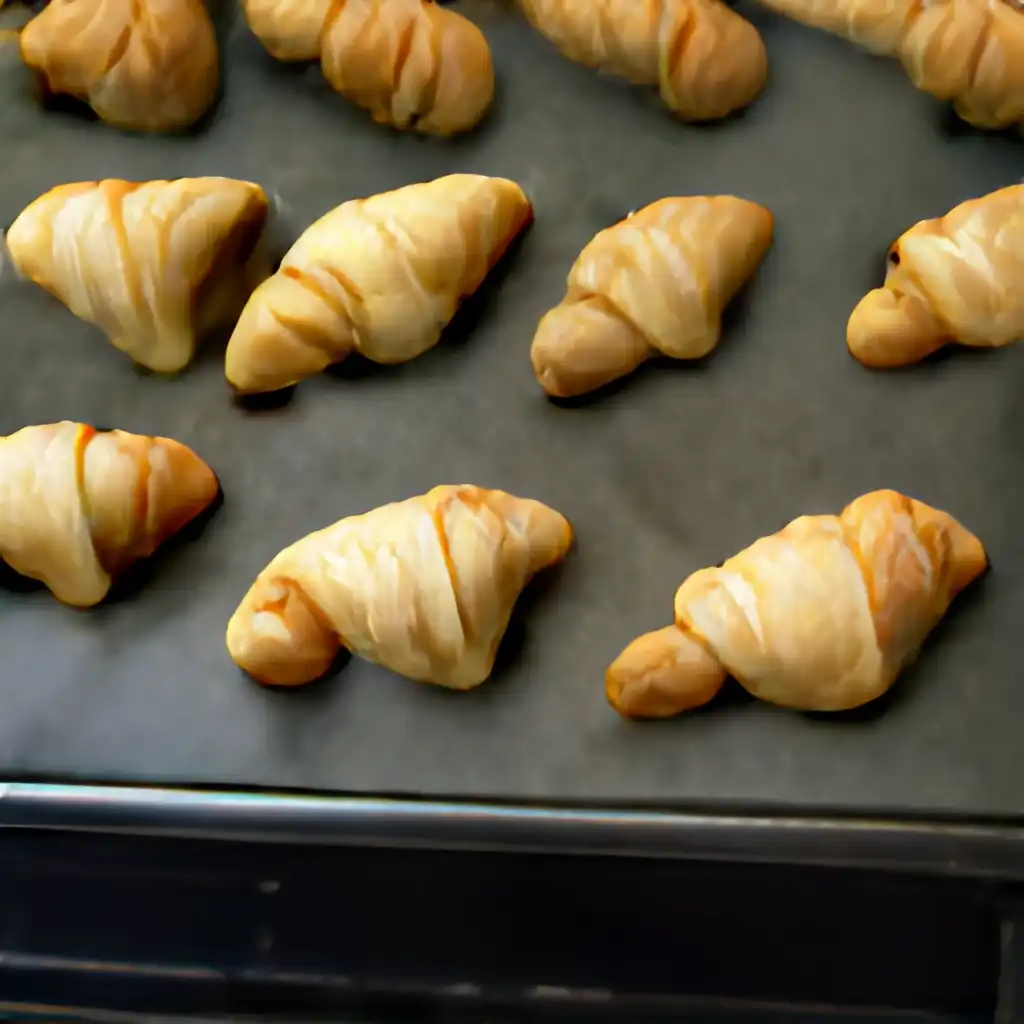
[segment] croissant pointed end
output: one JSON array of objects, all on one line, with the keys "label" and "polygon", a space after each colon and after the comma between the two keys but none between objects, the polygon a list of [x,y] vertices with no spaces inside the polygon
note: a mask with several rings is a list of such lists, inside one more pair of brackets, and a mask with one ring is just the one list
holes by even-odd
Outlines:
[{"label": "croissant pointed end", "polygon": [[259,286],[250,297],[228,342],[224,371],[230,384],[240,393],[248,394],[280,390],[319,373],[351,352],[355,344],[354,329],[347,317],[340,314],[336,303],[325,301],[322,287],[308,275],[291,268],[284,268]]},{"label": "croissant pointed end", "polygon": [[989,567],[988,555],[980,539],[965,528],[957,524],[959,529],[952,534],[953,546],[953,561],[955,566],[954,583],[954,592],[958,592],[985,573]]},{"label": "croissant pointed end", "polygon": [[898,293],[888,287],[874,290],[864,297],[852,313],[847,327],[847,343],[850,353],[865,366],[880,369],[911,365],[940,349],[951,340],[925,303],[916,296]]},{"label": "croissant pointed end", "polygon": [[219,484],[213,470],[188,447],[171,439],[155,438],[156,450],[151,457],[149,512],[154,528],[153,542],[157,545],[177,533],[210,506],[219,493]]},{"label": "croissant pointed end", "polygon": [[[950,597],[954,596],[985,572],[989,565],[987,553],[980,539],[951,515],[915,499],[910,499],[917,534],[933,552],[933,559],[945,564],[948,572]],[[940,546],[929,539],[938,536],[944,537],[946,543]]]},{"label": "croissant pointed end", "polygon": [[536,501],[537,507],[530,519],[529,530],[531,546],[535,553],[534,564],[536,572],[560,562],[567,554],[572,546],[574,538],[571,524],[564,515]]},{"label": "croissant pointed end", "polygon": [[944,524],[950,543],[949,559],[952,566],[951,594],[954,596],[987,571],[989,564],[988,555],[980,539],[951,516],[941,514],[945,520]]},{"label": "croissant pointed end", "polygon": [[582,301],[563,303],[547,313],[540,321],[531,348],[531,360],[536,377],[547,394],[560,398],[575,397],[594,390],[630,373],[649,357],[652,350],[644,337],[597,296]]},{"label": "croissant pointed end", "polygon": [[342,646],[338,637],[296,582],[279,578],[259,578],[229,622],[226,637],[227,648],[233,661],[257,681],[266,685],[295,686],[313,681],[327,672]]},{"label": "croissant pointed end", "polygon": [[258,341],[246,340],[239,341],[233,336],[227,350],[225,365],[225,374],[228,382],[238,395],[250,395],[283,390],[297,383],[302,375],[290,372],[275,359],[264,356],[263,347]]},{"label": "croissant pointed end", "polygon": [[624,717],[647,718],[669,717],[705,704],[717,694],[726,679],[725,670],[707,649],[694,638],[674,625],[642,636],[633,641],[607,669],[605,683],[606,697],[613,708]]}]

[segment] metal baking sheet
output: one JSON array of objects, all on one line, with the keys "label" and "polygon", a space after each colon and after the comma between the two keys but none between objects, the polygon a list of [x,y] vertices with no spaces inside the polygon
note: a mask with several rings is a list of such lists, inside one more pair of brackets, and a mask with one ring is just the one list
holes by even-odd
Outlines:
[{"label": "metal baking sheet", "polygon": [[[751,10],[769,49],[772,76],[762,99],[744,115],[717,126],[687,127],[673,121],[650,94],[569,64],[498,0],[455,3],[480,24],[493,48],[501,94],[482,130],[455,142],[400,135],[375,125],[328,89],[317,70],[280,66],[264,55],[236,12],[218,14],[227,75],[222,103],[202,130],[183,138],[132,137],[64,110],[40,110],[12,46],[0,47],[0,224],[48,187],[68,180],[222,174],[260,181],[275,201],[272,231],[282,245],[340,201],[460,170],[516,178],[535,203],[535,226],[437,349],[398,369],[355,363],[302,385],[280,408],[246,409],[231,399],[217,345],[175,380],[146,375],[45,294],[3,272],[0,288],[0,431],[63,417],[175,437],[194,447],[219,473],[226,501],[198,535],[173,547],[115,601],[86,613],[62,607],[45,592],[7,581],[0,591],[0,776],[24,778],[267,787],[547,803],[739,808],[1018,818],[1024,813],[1024,696],[1017,648],[1024,605],[1024,536],[1018,526],[1024,450],[1024,349],[943,355],[907,372],[869,373],[844,350],[845,319],[860,296],[883,277],[885,248],[906,226],[1024,175],[1024,141],[959,127],[943,105],[913,90],[898,67],[829,37]],[[620,720],[603,701],[603,668],[634,635],[669,621],[673,590],[690,571],[717,562],[800,513],[836,511],[863,490],[893,486],[954,513],[985,540],[994,569],[959,602],[890,697],[860,712],[830,717],[787,713],[728,691],[708,709],[669,722],[633,725]],[[566,565],[538,580],[522,602],[493,680],[469,695],[411,683],[358,660],[303,692],[260,689],[234,668],[224,649],[224,625],[253,577],[281,547],[316,527],[446,481],[497,486],[546,501],[572,518],[579,540]],[[731,192],[765,204],[776,214],[776,245],[730,316],[719,351],[698,365],[651,365],[597,400],[568,406],[547,401],[533,379],[527,352],[537,318],[560,298],[571,261],[595,232],[658,196]]]}]

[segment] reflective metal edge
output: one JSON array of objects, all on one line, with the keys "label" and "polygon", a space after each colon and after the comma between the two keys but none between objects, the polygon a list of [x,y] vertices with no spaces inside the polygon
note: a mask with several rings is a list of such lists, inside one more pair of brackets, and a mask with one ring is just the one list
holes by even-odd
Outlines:
[{"label": "reflective metal edge", "polygon": [[0,783],[0,828],[43,828],[186,838],[618,856],[637,856],[870,868],[998,879],[1024,879],[1024,828],[1000,825],[904,822],[882,820],[544,808],[397,799],[206,792],[162,788],[22,783]]}]

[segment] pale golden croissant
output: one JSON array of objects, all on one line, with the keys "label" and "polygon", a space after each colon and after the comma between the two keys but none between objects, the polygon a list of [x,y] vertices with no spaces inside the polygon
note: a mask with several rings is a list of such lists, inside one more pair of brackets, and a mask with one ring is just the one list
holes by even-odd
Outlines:
[{"label": "pale golden croissant", "polygon": [[55,295],[77,316],[102,328],[115,346],[142,365],[161,372],[175,372],[191,361],[198,337],[240,309],[255,283],[248,261],[255,250],[269,206],[262,190],[255,184],[221,177],[135,183],[115,180],[69,184],[52,189],[27,207],[7,232],[7,246],[18,271]]},{"label": "pale golden croissant", "polygon": [[0,557],[19,573],[43,582],[61,602],[82,607],[94,605],[106,596],[113,578],[153,551],[211,504],[219,491],[212,470],[188,448],[176,441],[115,431],[101,432],[80,423],[64,422],[25,428],[0,440]]},{"label": "pale golden croissant", "polygon": [[88,103],[102,120],[123,128],[144,131],[178,130],[192,125],[211,107],[216,95],[219,77],[217,43],[211,21],[202,0],[53,0],[21,32],[21,53],[26,64],[40,75],[50,92],[68,95]]},{"label": "pale golden croissant", "polygon": [[708,353],[719,343],[722,311],[744,281],[754,272],[772,242],[773,219],[769,211],[757,204],[729,196],[666,198],[647,206],[620,223],[599,233],[583,250],[570,271],[565,299],[541,319],[530,352],[537,379],[548,393],[561,398],[585,393],[631,372],[648,358],[658,353],[678,359],[696,359]]},{"label": "pale golden croissant", "polygon": [[370,112],[376,122],[443,136],[472,129],[483,117],[493,101],[494,75],[490,49],[481,31],[465,17],[427,0],[290,0],[242,0],[249,25],[271,55],[283,61],[321,60],[324,76],[336,91]]},{"label": "pale golden croissant", "polygon": [[848,39],[877,54],[898,58],[916,87],[946,101],[952,101],[959,116],[978,128],[999,129],[1024,121],[1024,16],[1018,3],[1005,0],[885,0],[761,0],[766,6],[788,17]]},{"label": "pale golden croissant", "polygon": [[342,648],[413,679],[466,691],[487,679],[514,605],[523,587],[535,573],[563,559],[572,542],[572,528],[563,516],[539,502],[473,486],[437,486],[428,493],[351,517],[306,537],[282,551],[259,576],[227,626],[227,647],[236,664],[265,684],[297,685],[322,676]]},{"label": "pale golden croissant", "polygon": [[852,313],[847,328],[848,349],[860,362],[880,369],[911,364],[953,342],[972,347],[1000,347],[1024,338],[1024,186],[1017,185],[962,204],[943,217],[921,222],[902,235],[891,249],[884,287],[869,292]]},{"label": "pale golden croissant", "polygon": [[227,349],[226,372],[229,382],[242,392],[270,391],[291,385],[358,351],[374,362],[392,364],[408,361],[435,345],[464,297],[476,291],[488,272],[532,216],[531,204],[517,184],[505,179],[459,174],[342,204],[309,227],[285,256],[279,271],[254,291],[238,322]]},{"label": "pale golden croissant", "polygon": [[622,715],[664,718],[708,702],[730,674],[753,695],[771,703],[802,710],[835,711],[857,707],[882,695],[916,654],[955,596],[986,569],[988,559],[980,541],[949,515],[890,490],[867,493],[850,504],[841,515],[801,516],[777,533],[761,539],[718,567],[694,572],[675,595],[675,625],[644,635],[632,643],[607,670],[606,691],[609,701]]},{"label": "pale golden croissant", "polygon": [[626,78],[638,85],[658,85],[663,102],[682,119],[697,121],[719,119],[751,103],[764,87],[767,74],[767,58],[763,41],[754,26],[718,0],[518,0],[531,24],[573,61]]}]

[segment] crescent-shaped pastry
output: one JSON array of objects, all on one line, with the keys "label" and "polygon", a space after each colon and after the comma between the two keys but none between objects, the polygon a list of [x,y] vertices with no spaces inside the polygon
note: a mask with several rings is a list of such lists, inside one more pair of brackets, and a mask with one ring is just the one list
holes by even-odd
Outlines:
[{"label": "crescent-shaped pastry", "polygon": [[39,74],[49,92],[68,95],[88,103],[102,120],[122,128],[143,131],[168,131],[184,129],[197,121],[213,104],[219,83],[218,50],[212,23],[202,0],[52,0],[21,32],[21,51],[24,62]]},{"label": "crescent-shaped pastry", "polygon": [[18,271],[56,296],[77,316],[100,327],[114,345],[142,365],[159,372],[179,371],[192,359],[198,337],[238,312],[256,282],[249,261],[256,248],[269,206],[259,185],[225,178],[184,179],[138,183],[115,180],[69,184],[54,188],[26,207],[7,232],[7,246]]},{"label": "crescent-shaped pastry", "polygon": [[537,379],[548,394],[563,398],[588,392],[630,372],[657,353],[677,359],[697,359],[709,353],[720,340],[722,312],[734,294],[759,265],[771,243],[774,219],[766,208],[732,196],[665,198],[639,210],[622,222],[597,234],[585,247],[571,269],[564,300],[541,319],[532,343],[531,358]]},{"label": "crescent-shaped pastry", "polygon": [[863,705],[887,691],[945,613],[954,597],[985,570],[988,561],[982,543],[951,516],[893,491],[884,490],[866,494],[849,505],[841,515],[801,516],[777,533],[761,539],[717,568],[700,570],[689,577],[675,594],[675,625],[644,635],[628,646],[606,672],[606,694],[611,705],[624,716],[665,717],[702,705],[714,697],[729,674],[754,696],[774,704],[802,710],[839,711]]},{"label": "crescent-shaped pastry", "polygon": [[722,118],[750,104],[762,90],[767,76],[767,58],[763,41],[754,26],[719,0],[518,0],[530,23],[572,61],[616,75],[639,85],[657,86],[665,105],[683,120],[704,121]]},{"label": "crescent-shaped pastry", "polygon": [[409,361],[435,345],[462,301],[481,285],[486,275],[533,216],[529,200],[513,181],[476,175],[456,174],[363,199],[345,202],[309,227],[285,256],[278,272],[254,291],[238,322],[227,349],[226,374],[230,383],[242,393],[281,389],[319,372],[356,350],[374,362],[392,364]]},{"label": "crescent-shaped pastry", "polygon": [[1000,129],[1024,122],[1024,13],[1018,0],[857,0],[761,0],[766,6],[790,18],[848,39],[874,53],[899,59],[915,86],[943,100],[952,101],[960,118],[981,129]]},{"label": "crescent-shaped pastry", "polygon": [[1024,186],[1018,184],[964,203],[941,218],[920,222],[900,237],[890,250],[884,287],[869,292],[852,313],[847,328],[848,349],[861,363],[878,369],[912,364],[950,343],[983,348],[1001,347],[1024,338]]},{"label": "crescent-shaped pastry", "polygon": [[265,684],[294,685],[311,681],[323,674],[343,647],[409,678],[461,690],[477,686],[488,677],[519,592],[535,573],[559,561],[571,546],[572,532],[566,518],[539,502],[473,486],[437,486],[428,493],[345,519],[286,548],[261,573],[227,626],[227,647],[235,663]]},{"label": "crescent-shaped pastry", "polygon": [[490,49],[481,31],[464,16],[428,0],[280,0],[242,0],[250,28],[272,56],[283,61],[321,60],[324,76],[335,90],[370,113],[375,121],[399,128],[446,136],[470,130],[482,119],[493,101],[494,75]]},{"label": "crescent-shaped pastry", "polygon": [[95,605],[105,597],[115,577],[146,556],[210,505],[218,493],[218,482],[209,467],[189,449],[176,441],[115,431],[101,432],[80,423],[63,422],[25,428],[0,440],[0,557],[19,573],[43,582],[61,602],[82,607]]}]

